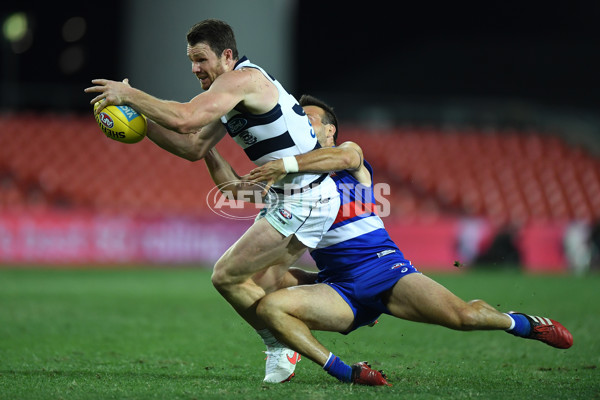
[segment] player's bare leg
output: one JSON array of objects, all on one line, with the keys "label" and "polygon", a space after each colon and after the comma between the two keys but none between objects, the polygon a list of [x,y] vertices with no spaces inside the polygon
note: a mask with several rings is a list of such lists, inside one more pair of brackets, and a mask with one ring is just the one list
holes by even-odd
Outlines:
[{"label": "player's bare leg", "polygon": [[482,300],[473,300],[469,302],[464,301],[440,284],[422,274],[414,273],[401,278],[383,299],[393,316],[412,321],[441,325],[456,330],[505,330],[511,327],[511,318],[505,314],[500,312]]},{"label": "player's bare leg", "polygon": [[344,363],[324,346],[312,335],[311,330],[342,332],[350,330],[354,320],[354,314],[348,305],[334,289],[324,284],[315,284],[288,288],[270,294],[261,300],[257,309],[257,314],[264,320],[271,332],[282,342],[320,365],[331,375],[344,382],[368,385],[388,385],[387,381],[381,371],[372,370],[367,363],[358,363],[351,366]]},{"label": "player's bare leg", "polygon": [[385,302],[393,315],[408,320],[441,325],[455,330],[504,330],[517,336],[541,341],[553,347],[565,349],[572,346],[573,340],[571,333],[561,324],[548,318],[532,316],[519,313],[504,314],[482,300],[473,300],[467,303],[438,283],[423,275],[414,273],[406,276],[399,280],[396,284],[385,296]]},{"label": "player's bare leg", "polygon": [[285,382],[291,379],[294,375],[296,364],[300,357],[298,353],[280,343],[256,316],[256,307],[259,301],[266,293],[276,290],[286,284],[297,281],[287,270],[301,255],[306,247],[296,239],[293,235],[286,238],[277,231],[265,220],[261,219],[255,222],[251,228],[224,254],[215,266],[212,277],[213,285],[233,307],[250,325],[254,327],[266,346],[266,361],[264,382],[273,383]]},{"label": "player's bare leg", "polygon": [[[275,338],[270,330],[266,329],[257,330],[257,332],[267,347],[266,352],[265,375],[264,382],[269,383],[279,383],[289,381],[295,374],[296,365],[301,359],[300,354],[294,350],[290,349]],[[287,266],[271,267],[252,276],[252,280],[259,286],[269,293],[281,288],[285,288],[298,285],[315,283],[317,277],[317,273],[296,268],[287,268]]]},{"label": "player's bare leg", "polygon": [[348,305],[335,290],[324,284],[298,286],[280,290],[265,297],[259,304],[257,312],[277,338],[305,356],[320,365],[324,365],[329,355],[329,351],[312,335],[311,330],[342,332],[350,329],[354,319],[354,314]]},{"label": "player's bare leg", "polygon": [[220,293],[246,321],[256,329],[261,329],[265,326],[256,316],[256,304],[266,293],[265,289],[258,285],[256,281],[270,280],[260,273],[268,274],[267,269],[276,270],[285,269],[294,263],[306,249],[304,245],[293,236],[285,237],[272,227],[264,218],[255,222],[238,241],[231,246],[215,265],[212,277],[213,284]]},{"label": "player's bare leg", "polygon": [[259,272],[252,276],[252,279],[256,285],[260,286],[266,293],[270,293],[280,289],[301,285],[315,284],[319,273],[295,267],[289,267],[286,265],[278,265]]}]

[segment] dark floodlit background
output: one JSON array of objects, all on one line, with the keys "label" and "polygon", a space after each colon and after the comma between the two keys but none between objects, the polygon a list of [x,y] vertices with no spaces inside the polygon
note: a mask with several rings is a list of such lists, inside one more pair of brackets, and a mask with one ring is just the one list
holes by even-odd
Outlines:
[{"label": "dark floodlit background", "polygon": [[[201,91],[185,55],[185,34],[192,24],[210,16],[228,21],[236,32],[240,52],[266,69],[298,97],[308,92],[334,105],[341,122],[340,139],[358,141],[375,170],[375,181],[390,185],[385,225],[413,263],[432,268],[450,268],[455,258],[469,265],[514,263],[531,270],[583,271],[597,264],[597,222],[600,218],[600,78],[600,3],[587,1],[474,3],[400,2],[391,9],[388,2],[361,3],[308,1],[181,1],[168,5],[158,1],[106,1],[100,4],[69,1],[51,3],[34,1],[1,6],[2,37],[0,75],[0,263],[114,263],[118,262],[210,264],[248,225],[252,219],[227,220],[212,211],[205,198],[213,186],[202,162],[193,164],[175,158],[147,141],[129,146],[105,139],[91,118],[90,96],[83,93],[92,78],[130,79],[132,85],[161,98],[186,101]],[[242,173],[251,168],[242,152],[225,139],[218,147]]]}]

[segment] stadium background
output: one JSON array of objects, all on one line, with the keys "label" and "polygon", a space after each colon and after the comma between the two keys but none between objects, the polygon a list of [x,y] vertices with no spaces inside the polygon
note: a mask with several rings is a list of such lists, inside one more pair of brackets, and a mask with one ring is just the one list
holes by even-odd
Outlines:
[{"label": "stadium background", "polygon": [[[508,1],[497,5],[434,5],[403,4],[394,12],[377,7],[361,9],[317,1],[179,1],[172,7],[155,0],[108,1],[99,6],[71,1],[1,5],[0,17],[3,24],[0,105],[0,263],[11,265],[209,265],[248,227],[250,219],[225,219],[210,210],[206,198],[213,186],[202,162],[189,164],[159,149],[147,140],[134,146],[117,143],[103,137],[91,115],[90,97],[82,92],[92,78],[130,79],[133,85],[161,98],[186,101],[200,91],[185,54],[185,33],[192,24],[209,16],[227,20],[236,32],[240,52],[267,69],[298,97],[303,93],[315,94],[335,106],[341,121],[340,139],[357,141],[376,170],[375,181],[390,184],[390,214],[383,221],[407,257],[422,269],[453,270],[454,259],[468,265],[521,265],[529,271],[584,271],[598,264],[597,241],[600,216],[600,80],[597,75],[600,65],[600,4],[577,1],[568,4]],[[241,173],[252,167],[228,138],[217,146]]]}]

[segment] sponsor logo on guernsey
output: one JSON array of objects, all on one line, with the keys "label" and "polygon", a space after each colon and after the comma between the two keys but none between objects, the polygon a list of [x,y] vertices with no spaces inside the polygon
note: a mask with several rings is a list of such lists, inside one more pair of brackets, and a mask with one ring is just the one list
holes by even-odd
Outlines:
[{"label": "sponsor logo on guernsey", "polygon": [[128,106],[120,105],[121,106],[116,106],[122,113],[127,119],[129,121],[130,121],[138,117],[139,115],[135,110]]},{"label": "sponsor logo on guernsey", "polygon": [[278,210],[281,216],[288,220],[290,220],[292,217],[292,213],[287,210],[283,208],[281,208]]},{"label": "sponsor logo on guernsey", "polygon": [[244,144],[248,146],[256,143],[258,140],[256,137],[249,132],[247,131],[243,131],[239,136],[244,142]]},{"label": "sponsor logo on guernsey", "polygon": [[232,134],[236,134],[240,132],[247,124],[247,120],[242,118],[237,118],[232,120],[227,123],[229,130]]},{"label": "sponsor logo on guernsey", "polygon": [[112,119],[109,115],[104,112],[101,112],[98,117],[101,123],[108,128],[113,128],[114,124],[113,120]]}]

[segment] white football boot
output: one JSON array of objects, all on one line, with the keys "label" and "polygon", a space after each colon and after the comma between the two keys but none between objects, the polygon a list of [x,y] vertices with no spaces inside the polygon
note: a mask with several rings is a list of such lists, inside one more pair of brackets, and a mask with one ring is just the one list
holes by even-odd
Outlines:
[{"label": "white football boot", "polygon": [[263,382],[270,383],[281,383],[289,381],[295,375],[294,371],[297,363],[301,358],[300,354],[292,350],[285,347],[276,346],[267,346],[267,351],[264,352],[267,356],[266,361],[265,377]]}]

